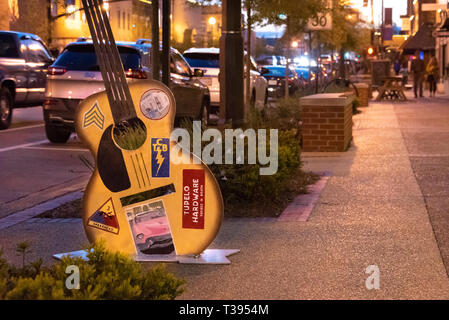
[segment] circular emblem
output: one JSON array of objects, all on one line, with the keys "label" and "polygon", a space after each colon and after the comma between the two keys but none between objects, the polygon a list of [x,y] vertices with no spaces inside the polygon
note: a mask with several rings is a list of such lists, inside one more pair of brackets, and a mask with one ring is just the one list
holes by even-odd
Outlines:
[{"label": "circular emblem", "polygon": [[163,118],[167,115],[170,110],[170,99],[168,95],[164,91],[157,89],[153,89],[148,91],[142,96],[140,104],[141,111],[144,115],[146,117],[152,120],[159,120]]}]

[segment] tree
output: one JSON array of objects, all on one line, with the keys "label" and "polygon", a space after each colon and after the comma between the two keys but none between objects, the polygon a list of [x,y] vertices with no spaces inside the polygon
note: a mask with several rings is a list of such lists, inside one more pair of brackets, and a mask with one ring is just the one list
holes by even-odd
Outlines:
[{"label": "tree", "polygon": [[[328,31],[322,31],[320,39],[322,44],[332,51],[337,50],[342,58],[346,51],[351,51],[362,52],[369,45],[370,39],[370,30],[362,25],[350,12],[350,2],[347,0],[335,0],[333,8],[333,29]],[[340,59],[340,76],[345,78],[344,59]]]},{"label": "tree", "polygon": [[[308,20],[325,9],[326,1],[324,0],[243,0],[243,5],[248,14],[247,18],[248,39],[250,38],[250,34],[254,25],[268,25],[272,24],[278,26],[285,26],[285,32],[283,40],[287,49],[287,60],[288,62],[291,41],[292,37],[297,34],[305,31]],[[286,74],[286,95],[288,98],[288,77],[289,67],[287,63]],[[219,1],[209,0],[200,0],[200,4],[209,4]],[[248,58],[247,59],[247,73],[250,67]],[[248,56],[250,56],[250,46],[246,49],[249,51]]]},{"label": "tree", "polygon": [[255,10],[254,20],[259,22],[261,24],[271,24],[285,27],[285,32],[283,37],[283,41],[285,45],[287,62],[285,81],[285,95],[287,99],[289,95],[289,83],[288,79],[289,73],[289,64],[290,48],[293,36],[294,36],[305,31],[309,19],[315,16],[320,12],[325,10],[326,1],[322,0],[303,0],[299,1],[285,0],[256,0],[254,3],[254,12]]}]

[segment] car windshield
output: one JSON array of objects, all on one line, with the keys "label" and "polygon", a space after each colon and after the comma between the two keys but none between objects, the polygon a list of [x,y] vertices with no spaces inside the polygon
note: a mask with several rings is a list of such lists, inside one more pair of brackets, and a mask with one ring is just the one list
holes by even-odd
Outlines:
[{"label": "car windshield", "polygon": [[[76,45],[67,47],[54,63],[54,66],[63,67],[68,70],[87,71],[100,71],[93,45]],[[140,56],[137,50],[131,48],[118,46],[118,47],[122,62],[125,70],[130,69],[136,69],[140,68]]]},{"label": "car windshield", "polygon": [[[285,67],[265,67],[270,71],[264,75],[266,76],[281,77],[285,77],[286,69]],[[295,76],[294,75],[292,71],[292,70],[289,70],[289,77]]]},{"label": "car windshield", "polygon": [[219,55],[217,54],[201,53],[186,53],[185,52],[184,57],[192,68],[219,68]]},{"label": "car windshield", "polygon": [[0,57],[5,58],[19,58],[19,54],[16,43],[13,36],[9,34],[0,34]]}]

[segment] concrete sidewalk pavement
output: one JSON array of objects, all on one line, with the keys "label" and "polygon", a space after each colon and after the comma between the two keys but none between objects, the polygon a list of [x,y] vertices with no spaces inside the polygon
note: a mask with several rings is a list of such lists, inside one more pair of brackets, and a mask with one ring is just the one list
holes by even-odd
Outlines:
[{"label": "concrete sidewalk pavement", "polygon": [[[280,222],[275,219],[227,219],[212,248],[241,249],[241,253],[231,257],[232,264],[227,266],[169,265],[169,269],[187,280],[187,289],[181,298],[192,299],[449,299],[449,282],[429,219],[424,200],[411,166],[409,157],[393,106],[387,103],[374,103],[354,118],[354,144],[347,153],[329,154],[305,154],[306,169],[317,171],[331,171],[331,177],[315,208],[307,222]],[[33,220],[0,231],[0,247],[4,245],[6,258],[16,261],[20,258],[14,255],[14,244],[27,239],[32,241],[33,249],[30,259],[45,255],[47,262],[51,261],[50,254],[78,250],[86,241],[80,221],[67,223],[37,223]],[[367,290],[365,283],[368,276],[365,271],[371,264],[380,268],[380,290]]]},{"label": "concrete sidewalk pavement", "polygon": [[[189,279],[188,289],[183,298],[198,299],[366,299],[449,299],[449,282],[432,229],[421,192],[414,175],[394,110],[394,106],[390,104],[373,104],[354,119],[354,143],[349,152],[342,154],[305,154],[306,169],[317,171],[332,171],[332,176],[308,222],[304,223],[288,223],[233,220],[226,223],[215,246],[242,249],[242,253],[232,258],[233,265],[225,267],[196,267],[174,266],[177,273]],[[380,290],[368,291],[364,283],[368,276],[365,271],[371,264],[380,268]]]}]

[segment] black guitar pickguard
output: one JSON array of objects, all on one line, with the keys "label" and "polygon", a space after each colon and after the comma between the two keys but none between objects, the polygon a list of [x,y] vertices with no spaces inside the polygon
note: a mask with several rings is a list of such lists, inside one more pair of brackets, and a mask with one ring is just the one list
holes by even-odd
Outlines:
[{"label": "black guitar pickguard", "polygon": [[120,192],[128,189],[132,186],[127,171],[123,155],[121,149],[116,146],[112,137],[113,126],[111,124],[104,132],[99,145],[97,156],[97,163],[100,176],[105,186],[112,192]]}]

